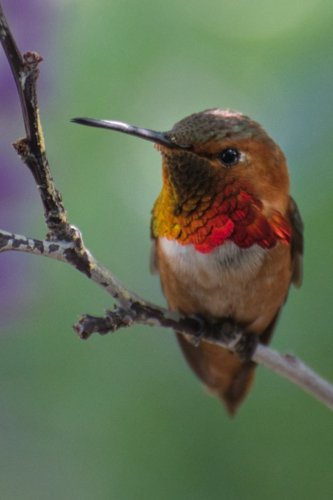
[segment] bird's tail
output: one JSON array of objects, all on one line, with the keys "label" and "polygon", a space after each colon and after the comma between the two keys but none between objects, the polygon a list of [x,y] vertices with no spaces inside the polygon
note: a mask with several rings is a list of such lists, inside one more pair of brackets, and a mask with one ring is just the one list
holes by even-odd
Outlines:
[{"label": "bird's tail", "polygon": [[203,341],[197,346],[193,345],[182,335],[177,332],[177,338],[186,360],[194,372],[202,381],[210,392],[212,392],[220,398],[226,407],[230,415],[233,416],[251,388],[254,378],[256,364],[251,361],[241,361],[238,355],[227,350],[219,346]]}]

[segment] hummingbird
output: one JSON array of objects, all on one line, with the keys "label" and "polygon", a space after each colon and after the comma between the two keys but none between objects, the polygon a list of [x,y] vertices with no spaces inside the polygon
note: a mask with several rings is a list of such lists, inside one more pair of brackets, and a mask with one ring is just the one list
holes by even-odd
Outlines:
[{"label": "hummingbird", "polygon": [[[210,109],[189,116],[179,121],[169,132],[159,132],[132,126],[122,122],[84,118],[73,119],[76,123],[120,131],[153,142],[162,157],[162,189],[152,209],[151,230],[152,245],[151,270],[159,274],[162,288],[170,310],[205,318],[214,324],[227,318],[241,324],[245,335],[254,335],[264,346],[269,343],[288,294],[291,283],[299,287],[302,281],[303,225],[296,203],[290,195],[289,175],[285,156],[279,147],[258,123],[243,114],[229,110]],[[185,335],[176,332],[177,339],[188,364],[207,389],[221,399],[230,415],[234,415],[253,384],[256,364],[249,359],[242,359],[239,354],[202,340],[195,343]]]}]

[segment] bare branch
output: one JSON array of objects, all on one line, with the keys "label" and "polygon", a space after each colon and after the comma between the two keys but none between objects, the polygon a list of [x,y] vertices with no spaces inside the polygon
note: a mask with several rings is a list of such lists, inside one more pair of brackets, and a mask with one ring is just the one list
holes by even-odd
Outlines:
[{"label": "bare branch", "polygon": [[[87,315],[82,316],[74,329],[80,338],[87,339],[93,333],[104,335],[124,327],[128,327],[138,324],[172,328],[191,337],[193,342],[197,342],[203,339],[207,342],[213,343],[233,351],[243,351],[244,347],[241,342],[244,338],[236,325],[232,326],[226,321],[220,323],[221,328],[212,330],[212,325],[202,325],[202,330],[198,329],[197,318],[182,317],[178,315],[178,320],[164,317],[160,308],[146,308],[136,304],[130,311],[117,308],[113,311],[106,311],[105,318],[98,318]],[[258,343],[254,348],[251,357],[253,361],[270,369],[293,382],[328,407],[333,411],[333,386],[308,367],[300,360],[294,356],[289,354],[282,355],[275,350]],[[207,335],[207,329],[211,333]]]},{"label": "bare branch", "polygon": [[133,302],[140,301],[139,297],[128,289],[105,268],[98,263],[84,245],[80,231],[74,226],[69,226],[70,239],[64,240],[41,241],[23,236],[10,233],[4,231],[0,231],[0,253],[6,251],[19,251],[47,257],[64,262],[71,265],[84,274],[90,279],[100,286],[124,307],[129,307]]},{"label": "bare branch", "polygon": [[333,386],[327,381],[318,375],[295,356],[288,354],[282,355],[274,349],[258,344],[255,352],[252,358],[255,362],[273,370],[278,374],[288,379],[296,385],[300,387],[306,392],[310,394],[333,411]]},{"label": "bare branch", "polygon": [[45,151],[44,139],[40,121],[36,86],[39,73],[38,65],[43,58],[34,52],[28,52],[21,56],[9,27],[0,3],[0,39],[12,71],[20,99],[26,134],[26,138],[16,141],[13,145],[23,161],[28,167],[32,173],[39,191],[44,208],[45,219],[52,236],[56,236],[60,239],[67,239],[70,235],[66,212],[62,202],[61,194],[56,190],[49,166]]}]

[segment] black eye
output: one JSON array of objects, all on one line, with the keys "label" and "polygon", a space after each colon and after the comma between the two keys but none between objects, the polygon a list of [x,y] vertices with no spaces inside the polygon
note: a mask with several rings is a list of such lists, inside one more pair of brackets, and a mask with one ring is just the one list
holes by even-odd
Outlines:
[{"label": "black eye", "polygon": [[229,166],[233,166],[238,163],[240,156],[238,150],[231,148],[225,148],[219,155],[219,159],[224,165]]}]

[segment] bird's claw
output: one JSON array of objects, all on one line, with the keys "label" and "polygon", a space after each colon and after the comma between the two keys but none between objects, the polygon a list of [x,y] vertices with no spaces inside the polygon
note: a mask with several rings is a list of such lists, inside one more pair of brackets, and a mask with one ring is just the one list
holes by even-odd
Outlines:
[{"label": "bird's claw", "polygon": [[209,321],[203,316],[195,314],[194,314],[189,317],[194,319],[196,323],[196,335],[194,336],[189,337],[189,341],[197,348],[200,344],[201,340],[204,340],[211,336],[212,328],[212,323]]},{"label": "bird's claw", "polygon": [[244,325],[241,325],[231,318],[224,318],[215,323],[212,323],[203,316],[199,315],[190,315],[196,322],[196,328],[197,332],[195,336],[189,337],[189,341],[195,346],[199,346],[201,341],[203,340],[208,342],[211,341],[221,340],[226,346],[230,350],[238,354],[242,361],[250,361],[260,339],[253,333],[244,333]]},{"label": "bird's claw", "polygon": [[259,342],[259,338],[256,334],[252,333],[243,333],[240,339],[237,343],[235,347],[235,352],[237,352],[240,357],[242,361],[250,361]]},{"label": "bird's claw", "polygon": [[231,318],[225,318],[214,324],[214,335],[215,339],[219,339],[225,343],[227,348],[234,352],[237,352],[242,361],[250,361],[259,341],[257,334],[244,332],[245,325],[241,325]]}]

